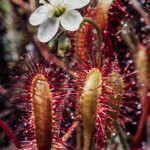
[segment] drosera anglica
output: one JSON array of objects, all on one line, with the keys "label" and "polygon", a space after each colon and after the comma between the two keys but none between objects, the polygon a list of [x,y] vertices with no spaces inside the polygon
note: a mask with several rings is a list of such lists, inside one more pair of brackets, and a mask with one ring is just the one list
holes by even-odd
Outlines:
[{"label": "drosera anglica", "polygon": [[[34,60],[30,60],[26,61],[27,68],[27,72],[23,76],[19,78],[16,86],[16,90],[15,94],[14,103],[19,112],[20,118],[20,122],[17,126],[18,134],[19,139],[20,137],[20,142],[29,143],[24,145],[30,145],[30,142],[34,141],[36,149],[41,150],[46,149],[44,150],[49,150],[54,142],[59,138],[60,134],[60,124],[63,119],[62,117],[63,101],[64,94],[63,83],[64,78],[63,73],[59,67],[50,62],[49,63],[43,62],[45,63],[39,63]],[[61,84],[57,84],[60,80]]]},{"label": "drosera anglica", "polygon": [[[106,95],[112,93],[112,92],[105,91],[106,87],[112,86],[107,83],[107,81],[111,72],[111,68],[114,72],[116,71],[119,75],[119,71],[117,67],[115,67],[115,61],[105,57],[104,54],[102,57],[102,54],[101,47],[97,46],[99,41],[95,31],[94,30],[93,25],[92,27],[90,23],[87,27],[88,21],[87,23],[80,27],[79,32],[77,32],[76,36],[78,41],[75,41],[75,45],[81,42],[86,41],[86,44],[82,45],[83,46],[76,45],[76,52],[78,64],[76,71],[77,77],[77,92],[78,98],[77,106],[79,113],[81,117],[81,121],[80,128],[84,127],[83,128],[83,149],[86,150],[90,149],[94,140],[96,140],[96,143],[94,147],[97,148],[104,147],[105,144],[108,130],[112,131],[114,118],[109,115],[111,112],[115,113],[119,111],[119,107],[118,109],[113,109],[112,105],[118,105],[117,101],[110,100],[108,96]],[[85,28],[87,30],[84,32],[82,32],[81,28]],[[109,120],[109,123],[106,124],[106,120]],[[86,33],[86,37],[81,35]],[[115,90],[114,95],[118,94]],[[81,145],[77,147],[81,147]],[[82,50],[81,52],[79,51]]]}]

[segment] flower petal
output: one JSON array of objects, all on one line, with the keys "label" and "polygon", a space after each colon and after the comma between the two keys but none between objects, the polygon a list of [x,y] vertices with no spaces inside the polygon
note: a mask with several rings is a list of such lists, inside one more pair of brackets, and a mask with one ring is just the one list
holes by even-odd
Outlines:
[{"label": "flower petal", "polygon": [[74,31],[78,29],[80,25],[80,24],[83,20],[83,18],[79,12],[75,10],[69,10],[71,11],[66,11],[65,14],[60,17],[60,20],[61,24],[64,28],[65,29],[70,31]]},{"label": "flower petal", "polygon": [[56,5],[63,4],[63,0],[47,0],[49,1],[51,5],[55,6]]},{"label": "flower petal", "polygon": [[39,0],[39,4],[46,4],[45,0]]},{"label": "flower petal", "polygon": [[52,10],[52,6],[50,4],[46,4],[40,7],[30,16],[29,20],[30,24],[35,26],[38,25],[39,25],[48,19],[49,15]]},{"label": "flower petal", "polygon": [[49,19],[42,24],[40,26],[38,30],[38,37],[39,41],[43,42],[44,43],[45,43],[52,39],[57,32],[59,27],[59,20],[58,19],[54,21],[55,20]]},{"label": "flower petal", "polygon": [[64,4],[66,5],[69,10],[74,9],[78,9],[83,7],[87,5],[90,1],[91,0],[64,0]]}]

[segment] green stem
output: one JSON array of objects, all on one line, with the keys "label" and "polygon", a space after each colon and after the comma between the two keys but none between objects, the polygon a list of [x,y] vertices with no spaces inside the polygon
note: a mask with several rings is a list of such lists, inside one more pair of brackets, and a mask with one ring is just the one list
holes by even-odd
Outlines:
[{"label": "green stem", "polygon": [[117,123],[116,124],[116,125],[120,139],[121,142],[123,146],[124,150],[129,150],[129,146],[127,142],[127,139],[123,130],[121,126]]},{"label": "green stem", "polygon": [[[84,18],[82,23],[87,22],[89,23],[96,29],[99,40],[100,46],[102,45],[102,40],[103,42],[102,38],[102,34],[101,31],[99,27],[95,21],[89,18],[85,17]],[[82,25],[82,24],[81,23],[81,25]]]},{"label": "green stem", "polygon": [[63,30],[59,32],[54,38],[57,39],[64,33],[64,30]]},{"label": "green stem", "polygon": [[103,41],[102,37],[102,33],[99,27],[95,21],[89,18],[85,17],[83,19],[83,23],[82,21],[81,26],[86,22],[90,23],[95,29],[96,29],[99,41],[98,42],[98,47],[100,50],[99,56],[100,60],[100,66],[102,62],[102,52],[101,48]]}]

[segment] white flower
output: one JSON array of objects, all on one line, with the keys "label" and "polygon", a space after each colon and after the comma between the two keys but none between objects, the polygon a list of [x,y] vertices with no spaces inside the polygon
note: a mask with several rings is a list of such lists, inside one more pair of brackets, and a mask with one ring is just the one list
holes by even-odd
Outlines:
[{"label": "white flower", "polygon": [[59,28],[60,23],[61,24],[63,28],[70,31],[74,31],[78,29],[80,25],[83,20],[83,18],[79,12],[73,9],[78,9],[83,7],[87,5],[88,4],[90,0],[47,0],[50,2],[46,2],[43,0],[38,1],[43,4],[43,5],[36,10],[31,16],[29,19],[30,24],[35,25],[33,26],[40,25],[39,29],[38,30],[38,39],[42,42],[47,42],[53,38],[57,32]]}]

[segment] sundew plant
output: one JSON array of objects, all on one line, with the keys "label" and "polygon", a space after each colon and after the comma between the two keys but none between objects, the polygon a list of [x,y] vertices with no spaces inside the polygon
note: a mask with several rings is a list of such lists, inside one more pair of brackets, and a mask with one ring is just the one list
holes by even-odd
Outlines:
[{"label": "sundew plant", "polygon": [[0,99],[2,111],[0,111],[0,149],[7,146],[9,150],[12,146],[17,150],[150,150],[150,144],[150,76],[150,57],[150,0],[25,0],[1,0],[0,5],[0,19],[2,20],[0,24],[0,54],[1,69],[0,78]]}]

